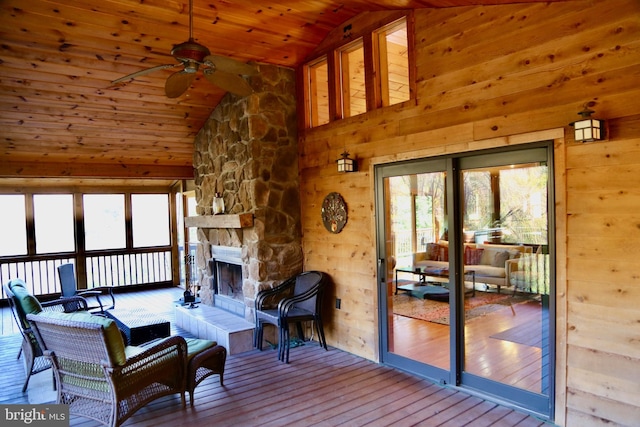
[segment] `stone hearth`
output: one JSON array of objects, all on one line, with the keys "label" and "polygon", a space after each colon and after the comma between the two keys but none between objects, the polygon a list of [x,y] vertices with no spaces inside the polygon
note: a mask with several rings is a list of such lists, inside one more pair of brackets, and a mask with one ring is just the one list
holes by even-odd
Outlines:
[{"label": "stone hearth", "polygon": [[178,306],[174,308],[175,322],[177,326],[188,331],[198,337],[204,339],[215,341],[226,348],[229,354],[236,354],[245,352],[253,349],[253,343],[254,323],[243,319],[225,310],[200,304],[197,309],[193,309],[186,307]]},{"label": "stone hearth", "polygon": [[212,273],[210,265],[212,245],[240,248],[242,263],[242,297],[246,306],[245,319],[252,321],[255,296],[260,290],[273,286],[302,271],[301,227],[298,170],[298,146],[294,71],[274,66],[259,65],[259,74],[248,81],[254,90],[252,95],[242,98],[227,93],[196,137],[194,159],[197,208],[198,215],[211,215],[214,193],[222,193],[227,214],[253,213],[254,217],[253,227],[244,228],[199,228],[196,262],[197,280],[201,288],[200,295],[204,304],[213,304]]}]

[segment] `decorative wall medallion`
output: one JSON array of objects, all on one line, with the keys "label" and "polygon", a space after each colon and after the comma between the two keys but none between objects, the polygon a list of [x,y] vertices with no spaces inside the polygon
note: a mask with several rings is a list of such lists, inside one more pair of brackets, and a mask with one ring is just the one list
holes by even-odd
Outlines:
[{"label": "decorative wall medallion", "polygon": [[325,227],[329,232],[337,234],[341,232],[347,222],[347,210],[345,202],[341,195],[336,192],[332,192],[325,197],[322,206],[322,211],[321,211],[323,223]]}]

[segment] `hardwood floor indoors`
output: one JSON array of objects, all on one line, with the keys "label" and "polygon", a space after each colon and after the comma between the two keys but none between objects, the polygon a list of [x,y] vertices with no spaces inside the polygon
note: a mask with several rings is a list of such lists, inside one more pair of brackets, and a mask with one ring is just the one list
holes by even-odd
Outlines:
[{"label": "hardwood floor indoors", "polygon": [[[276,352],[271,350],[247,352],[228,356],[225,373],[225,386],[221,388],[217,376],[206,379],[195,391],[195,408],[182,409],[178,395],[162,398],[149,404],[124,423],[125,426],[147,427],[216,425],[225,426],[364,426],[412,426],[540,426],[547,423],[523,412],[487,401],[454,388],[440,386],[402,371],[378,364],[334,348],[324,351],[314,341],[291,350],[291,363],[287,365],[278,361]],[[20,391],[24,377],[22,361],[16,359],[21,337],[9,323],[13,322],[7,308],[3,308],[0,354],[1,379],[0,404],[22,404],[35,401],[46,386],[32,387],[24,394]],[[154,307],[155,311],[172,320],[173,303],[181,294],[179,287],[117,294],[117,307],[137,306]],[[407,343],[415,344],[418,340],[408,338],[424,332],[424,327],[406,318],[397,320],[407,338]],[[92,427],[98,423],[73,416],[69,425]],[[172,334],[182,334],[186,332],[172,326]],[[50,382],[50,371],[44,371],[45,378]],[[517,316],[524,318],[524,309]]]},{"label": "hardwood floor indoors", "polygon": [[[542,349],[538,346],[533,346],[506,340],[493,338],[501,332],[518,328],[522,330],[521,334],[535,338],[540,336],[540,323],[541,311],[539,302],[534,299],[513,306],[506,305],[500,310],[473,319],[465,323],[465,337],[466,371],[535,392],[540,392],[542,387],[541,383]],[[449,326],[394,314],[392,319],[394,339],[394,353],[448,370],[450,358]]]}]

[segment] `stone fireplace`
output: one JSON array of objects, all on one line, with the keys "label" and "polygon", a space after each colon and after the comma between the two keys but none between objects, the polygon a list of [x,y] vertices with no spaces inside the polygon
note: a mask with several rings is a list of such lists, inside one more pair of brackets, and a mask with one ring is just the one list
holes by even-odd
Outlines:
[{"label": "stone fireplace", "polygon": [[[203,303],[235,311],[231,306],[243,305],[245,319],[252,321],[255,296],[261,290],[276,285],[302,270],[301,228],[298,171],[298,146],[294,70],[260,64],[259,74],[248,81],[254,90],[252,95],[243,98],[227,93],[195,138],[194,160],[197,208],[198,215],[212,215],[212,202],[215,193],[221,193],[226,207],[225,214],[253,214],[253,226],[241,228],[198,228],[198,242],[196,256],[196,274]],[[221,273],[216,261],[233,252],[234,262],[220,261],[236,267],[226,266]]]}]

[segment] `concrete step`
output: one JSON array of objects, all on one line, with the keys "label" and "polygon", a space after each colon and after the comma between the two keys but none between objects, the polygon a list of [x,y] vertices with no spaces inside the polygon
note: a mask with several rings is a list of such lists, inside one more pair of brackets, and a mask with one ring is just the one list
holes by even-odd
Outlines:
[{"label": "concrete step", "polygon": [[222,309],[202,304],[198,304],[197,308],[191,308],[180,306],[174,307],[175,321],[177,326],[200,338],[216,341],[227,349],[228,354],[237,354],[253,350],[253,342],[254,324],[236,315]]}]

